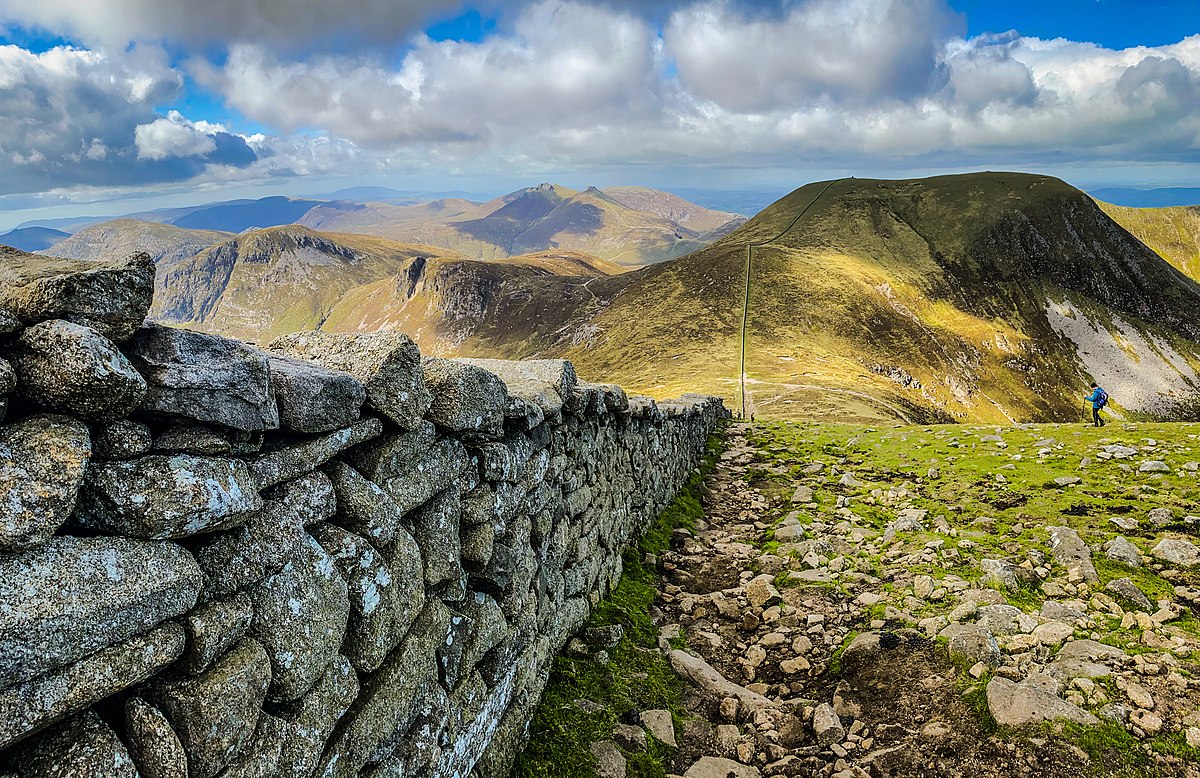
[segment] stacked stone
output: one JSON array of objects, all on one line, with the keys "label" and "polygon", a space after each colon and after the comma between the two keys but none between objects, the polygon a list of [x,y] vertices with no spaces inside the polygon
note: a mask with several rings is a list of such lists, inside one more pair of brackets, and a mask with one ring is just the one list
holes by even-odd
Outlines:
[{"label": "stacked stone", "polygon": [[146,255],[104,264],[52,259],[0,249],[0,776],[191,776],[196,777],[505,775],[557,653],[620,574],[622,550],[672,498],[695,467],[723,407],[714,398],[691,396],[667,403],[629,397],[618,387],[580,382],[568,362],[424,359],[405,335],[301,333],[278,339],[264,352],[233,340],[146,323],[155,269]]}]

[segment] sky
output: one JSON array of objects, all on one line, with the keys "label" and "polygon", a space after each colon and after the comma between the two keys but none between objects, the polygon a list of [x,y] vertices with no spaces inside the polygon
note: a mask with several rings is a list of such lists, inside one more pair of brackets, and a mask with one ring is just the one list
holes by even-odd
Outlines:
[{"label": "sky", "polygon": [[0,230],[38,217],[125,212],[238,197],[320,194],[364,183],[414,191],[505,192],[546,180],[571,186],[626,184],[673,188],[788,191],[811,180],[848,175],[892,178],[986,169],[1047,172],[1081,186],[1195,186],[1200,180],[1200,0],[541,0],[340,0],[0,0]]}]

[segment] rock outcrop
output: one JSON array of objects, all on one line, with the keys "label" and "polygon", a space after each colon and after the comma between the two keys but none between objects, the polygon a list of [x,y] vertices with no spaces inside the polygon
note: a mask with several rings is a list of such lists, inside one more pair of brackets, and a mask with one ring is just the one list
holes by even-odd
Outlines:
[{"label": "rock outcrop", "polygon": [[620,574],[624,549],[670,501],[697,465],[710,432],[725,412],[718,399],[695,396],[664,403],[627,395],[617,387],[579,382],[569,362],[472,362],[422,358],[411,340],[397,333],[344,336],[304,333],[279,339],[267,353],[233,340],[145,323],[154,271],[143,257],[101,265],[4,252],[0,256],[0,408],[0,503],[0,774],[256,776],[461,775],[501,775],[514,755],[555,656]]}]

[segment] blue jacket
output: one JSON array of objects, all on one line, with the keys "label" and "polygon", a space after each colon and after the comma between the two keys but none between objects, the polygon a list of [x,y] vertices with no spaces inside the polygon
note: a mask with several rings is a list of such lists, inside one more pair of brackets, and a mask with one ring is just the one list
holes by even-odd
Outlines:
[{"label": "blue jacket", "polygon": [[1090,395],[1084,398],[1086,401],[1090,401],[1096,409],[1100,408],[1099,397],[1101,392],[1103,391],[1101,387],[1096,387]]}]

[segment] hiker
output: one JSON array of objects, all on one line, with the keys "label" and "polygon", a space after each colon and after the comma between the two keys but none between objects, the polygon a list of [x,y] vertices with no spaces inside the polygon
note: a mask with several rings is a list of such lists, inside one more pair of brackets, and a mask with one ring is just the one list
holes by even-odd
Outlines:
[{"label": "hiker", "polygon": [[1099,413],[1107,404],[1109,397],[1106,391],[1093,381],[1090,385],[1091,390],[1091,394],[1083,398],[1087,401],[1092,403],[1092,417],[1094,426],[1101,427],[1105,424]]}]

